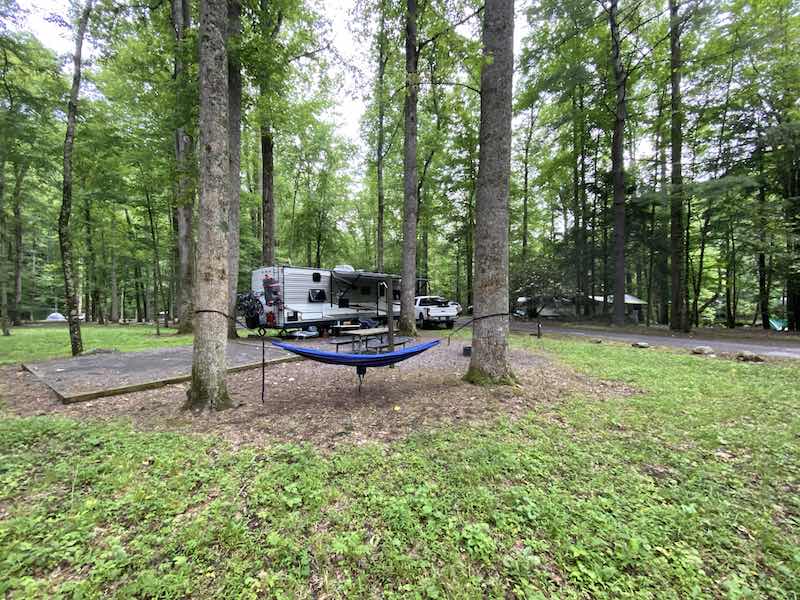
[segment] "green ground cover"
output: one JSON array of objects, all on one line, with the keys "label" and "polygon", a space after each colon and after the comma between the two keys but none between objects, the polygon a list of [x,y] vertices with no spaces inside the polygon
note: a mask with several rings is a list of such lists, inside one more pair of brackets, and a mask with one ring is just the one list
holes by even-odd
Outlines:
[{"label": "green ground cover", "polygon": [[216,439],[134,431],[124,425],[97,425],[45,418],[0,420],[0,594],[15,597],[249,597],[568,598],[796,598],[800,592],[800,369],[795,363],[751,365],[668,352],[567,340],[519,338],[513,343],[541,349],[591,375],[626,381],[644,393],[606,401],[582,396],[535,410],[526,419],[487,426],[447,428],[390,445],[343,449],[325,456],[309,447],[284,445],[234,451]]},{"label": "green ground cover", "polygon": [[[119,351],[135,351],[153,348],[190,344],[192,340],[192,335],[176,335],[176,330],[162,327],[160,336],[156,336],[155,326],[145,325],[130,325],[126,326],[110,325],[106,326],[92,325],[82,325],[81,330],[85,351],[99,349],[115,349]],[[0,337],[0,365],[71,356],[68,328],[64,326],[27,326],[12,329],[12,336]]]}]

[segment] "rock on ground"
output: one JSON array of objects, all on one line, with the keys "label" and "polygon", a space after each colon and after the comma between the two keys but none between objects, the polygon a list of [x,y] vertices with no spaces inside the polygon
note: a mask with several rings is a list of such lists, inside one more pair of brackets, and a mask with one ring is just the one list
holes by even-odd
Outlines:
[{"label": "rock on ground", "polygon": [[753,352],[749,351],[740,351],[737,355],[737,360],[744,362],[764,362],[764,358],[757,354]]},{"label": "rock on ground", "polygon": [[649,348],[651,347],[649,343],[645,342],[635,342],[631,344],[632,347],[639,348]]},{"label": "rock on ground", "polygon": [[713,349],[709,346],[697,346],[692,349],[692,354],[701,355],[713,355]]}]

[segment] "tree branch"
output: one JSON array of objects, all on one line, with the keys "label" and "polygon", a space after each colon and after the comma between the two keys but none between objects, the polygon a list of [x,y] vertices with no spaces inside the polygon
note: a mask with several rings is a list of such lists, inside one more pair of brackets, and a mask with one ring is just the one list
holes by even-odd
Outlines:
[{"label": "tree branch", "polygon": [[417,53],[420,53],[424,48],[426,46],[436,41],[440,37],[449,31],[451,31],[470,20],[475,16],[479,14],[484,10],[484,6],[482,5],[474,12],[454,24],[448,26],[427,39],[420,42],[417,47]]}]

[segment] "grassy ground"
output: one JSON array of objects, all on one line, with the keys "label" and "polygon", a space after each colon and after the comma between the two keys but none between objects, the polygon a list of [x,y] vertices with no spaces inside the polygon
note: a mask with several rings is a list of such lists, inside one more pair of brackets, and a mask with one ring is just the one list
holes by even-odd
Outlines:
[{"label": "grassy ground", "polygon": [[323,456],[307,447],[281,446],[232,452],[216,439],[134,432],[124,425],[102,426],[45,418],[0,420],[0,595],[23,598],[63,595],[85,597],[334,597],[475,598],[513,596],[531,598],[796,598],[800,592],[800,368],[791,364],[750,365],[667,352],[566,340],[519,338],[513,342],[539,348],[594,376],[623,380],[643,389],[642,395],[608,401],[575,397],[559,405],[544,406],[524,420],[477,428],[446,429],[388,446],[354,448]]},{"label": "grassy ground", "polygon": [[[667,326],[654,325],[648,328],[644,324],[636,325],[631,324],[620,326],[614,326],[601,322],[588,320],[586,321],[544,321],[545,331],[555,331],[563,327],[602,331],[606,332],[625,333],[664,337],[680,337],[710,339],[717,339],[723,341],[747,340],[756,343],[761,342],[800,343],[800,335],[795,332],[780,332],[772,330],[765,330],[760,327],[739,327],[732,329],[721,327],[701,327],[693,328],[688,334],[672,331]],[[534,326],[536,321],[522,321],[522,323],[529,323]]]},{"label": "grassy ground", "polygon": [[[64,326],[29,326],[12,329],[12,336],[0,338],[0,365],[71,356],[68,328]],[[134,351],[160,347],[182,345],[191,343],[192,335],[175,335],[175,329],[161,328],[161,336],[155,336],[155,326],[143,325],[115,326],[82,325],[81,330],[85,351],[102,348],[123,351]]]}]

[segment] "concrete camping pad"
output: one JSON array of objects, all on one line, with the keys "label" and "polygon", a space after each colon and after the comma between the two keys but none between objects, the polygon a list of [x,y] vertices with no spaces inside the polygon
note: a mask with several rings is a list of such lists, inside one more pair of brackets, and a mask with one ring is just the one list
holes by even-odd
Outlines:
[{"label": "concrete camping pad", "polygon": [[[68,403],[142,390],[190,380],[192,359],[192,345],[135,352],[102,351],[75,357],[23,364],[23,368],[32,373],[55,392],[63,402]],[[228,372],[260,367],[261,363],[261,343],[229,342],[227,346]],[[271,346],[268,341],[265,350],[265,361],[270,364],[298,359],[288,353]]]}]

